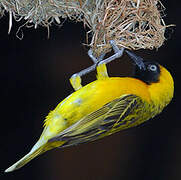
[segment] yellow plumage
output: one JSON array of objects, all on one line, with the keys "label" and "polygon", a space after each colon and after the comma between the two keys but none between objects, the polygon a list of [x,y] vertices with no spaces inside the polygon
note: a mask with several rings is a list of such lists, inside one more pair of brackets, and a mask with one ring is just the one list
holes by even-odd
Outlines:
[{"label": "yellow plumage", "polygon": [[44,130],[39,140],[28,154],[12,166],[5,171],[8,172],[18,169],[23,166],[36,156],[46,151],[56,147],[64,147],[95,140],[127,128],[135,126],[153,117],[162,111],[165,106],[170,102],[173,96],[174,87],[173,86],[173,80],[169,72],[164,67],[160,66],[160,73],[158,82],[148,84],[136,78],[120,77],[111,77],[104,78],[104,75],[98,75],[98,80],[95,81],[81,88],[70,95],[65,99],[52,111],[49,114],[46,118],[44,126]]}]

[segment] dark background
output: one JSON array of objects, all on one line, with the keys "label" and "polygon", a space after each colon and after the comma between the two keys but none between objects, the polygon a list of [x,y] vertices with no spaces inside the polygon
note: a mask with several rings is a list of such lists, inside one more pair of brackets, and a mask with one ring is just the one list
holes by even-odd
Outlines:
[{"label": "dark background", "polygon": [[[165,4],[167,16],[165,20],[167,24],[174,24],[178,25],[167,32],[168,41],[157,51],[139,51],[136,53],[144,58],[157,60],[161,64],[168,68],[175,80],[175,93],[173,101],[165,109],[160,115],[138,127],[126,130],[105,138],[101,140],[69,148],[52,150],[44,154],[21,169],[12,173],[4,174],[3,171],[27,153],[38,139],[42,131],[43,120],[50,110],[53,110],[60,101],[70,94],[73,90],[69,83],[69,78],[72,74],[81,70],[91,65],[91,61],[87,55],[87,49],[81,44],[85,42],[85,33],[82,24],[66,21],[63,27],[59,27],[54,24],[50,29],[50,38],[47,40],[47,32],[46,28],[31,29],[23,28],[24,37],[22,41],[16,38],[16,32],[21,24],[13,21],[13,28],[10,35],[7,34],[8,28],[8,16],[4,17],[0,19],[0,99],[1,106],[0,135],[1,140],[0,153],[0,179],[11,180],[38,180],[42,179],[47,180],[86,180],[106,180],[110,179],[117,180],[181,180],[181,137],[180,108],[181,102],[179,73],[180,69],[180,34],[181,30],[180,23],[180,7],[173,1],[168,1],[163,4]],[[126,56],[123,60],[118,61],[109,65],[110,74],[117,75],[125,75],[129,74],[131,66]],[[87,83],[93,79],[86,78],[83,82]]]}]

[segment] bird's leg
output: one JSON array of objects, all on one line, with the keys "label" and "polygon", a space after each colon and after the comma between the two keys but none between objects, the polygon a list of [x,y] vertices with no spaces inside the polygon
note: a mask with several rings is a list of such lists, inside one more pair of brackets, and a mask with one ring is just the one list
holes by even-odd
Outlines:
[{"label": "bird's leg", "polygon": [[99,63],[97,67],[97,77],[98,81],[100,79],[105,79],[109,77],[107,72],[107,68],[105,63]]},{"label": "bird's leg", "polygon": [[94,63],[95,64],[103,60],[105,56],[105,53],[103,53],[97,58],[93,55],[93,51],[91,48],[88,52],[88,55]]},{"label": "bird's leg", "polygon": [[107,77],[108,77],[107,71],[106,64],[122,56],[124,51],[124,48],[119,49],[117,45],[116,45],[114,40],[110,40],[110,43],[112,47],[115,54],[106,59],[103,60],[98,63],[97,70],[97,79],[103,79]]},{"label": "bird's leg", "polygon": [[[105,55],[104,53],[102,57],[101,55],[97,60],[93,55],[93,54],[92,50],[89,50],[88,54],[91,59],[93,60],[93,62],[98,64],[97,67],[97,79],[104,79],[108,77],[109,77],[107,71],[107,69],[106,64],[122,56],[124,52],[124,48],[119,49],[114,40],[110,40],[110,45],[112,46],[114,53],[114,55],[113,55],[108,58],[103,60],[103,59]],[[93,69],[95,67],[94,65]]]},{"label": "bird's leg", "polygon": [[103,79],[109,77],[107,72],[107,68],[105,64],[102,64],[98,65],[98,67],[97,64],[99,64],[102,60],[103,62],[103,59],[105,55],[105,54],[100,55],[100,57],[98,59],[94,57],[96,56],[93,55],[93,52],[91,48],[88,52],[89,57],[90,57],[93,61],[96,66],[95,65],[95,69],[96,67],[97,65],[97,75],[97,79]]},{"label": "bird's leg", "polygon": [[81,81],[81,77],[84,75],[89,73],[90,72],[94,71],[96,69],[97,63],[102,61],[105,55],[105,53],[101,54],[100,57],[97,58],[93,56],[93,52],[91,48],[88,52],[89,57],[91,58],[94,63],[93,65],[79,72],[72,75],[70,79],[70,82],[75,91],[81,88],[82,88]]},{"label": "bird's leg", "polygon": [[79,89],[82,88],[81,81],[81,77],[86,74],[95,70],[97,66],[97,79],[103,79],[108,77],[107,68],[106,69],[106,64],[122,56],[124,51],[124,48],[119,49],[117,45],[116,45],[114,40],[111,40],[110,43],[113,49],[115,54],[108,58],[103,60],[105,53],[104,53],[97,58],[93,55],[93,52],[91,48],[88,52],[89,57],[91,58],[94,63],[93,65],[77,73],[73,74],[71,78],[70,77],[70,82],[75,91]]},{"label": "bird's leg", "polygon": [[111,56],[106,59],[103,60],[99,62],[98,66],[102,64],[106,64],[109,63],[114,60],[122,56],[124,52],[124,48],[122,47],[120,50],[117,45],[116,45],[114,40],[110,40],[110,43],[113,49],[114,53],[115,54]]}]

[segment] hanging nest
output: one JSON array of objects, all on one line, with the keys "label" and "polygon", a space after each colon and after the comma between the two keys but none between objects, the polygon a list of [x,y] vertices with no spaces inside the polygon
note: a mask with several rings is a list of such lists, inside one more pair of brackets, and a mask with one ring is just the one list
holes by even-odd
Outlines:
[{"label": "hanging nest", "polygon": [[165,39],[164,34],[166,26],[162,18],[163,14],[164,8],[160,0],[0,0],[0,14],[3,15],[6,10],[9,14],[9,32],[11,29],[13,16],[16,21],[23,19],[26,21],[25,26],[33,25],[36,29],[38,25],[49,27],[54,22],[60,24],[63,18],[68,18],[77,21],[82,22],[91,30],[87,32],[87,40],[86,44],[92,48],[97,56],[101,54],[100,53],[109,51],[111,48],[109,44],[109,40],[114,40],[119,47],[123,47],[134,50],[141,49],[148,49],[159,48],[163,43]]}]

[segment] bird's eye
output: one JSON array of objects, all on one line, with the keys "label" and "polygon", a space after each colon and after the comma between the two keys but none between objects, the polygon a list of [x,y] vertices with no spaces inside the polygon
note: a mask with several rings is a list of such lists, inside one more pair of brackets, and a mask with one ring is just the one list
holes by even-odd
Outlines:
[{"label": "bird's eye", "polygon": [[156,71],[157,70],[157,66],[153,64],[149,65],[148,64],[148,69],[152,71]]}]

